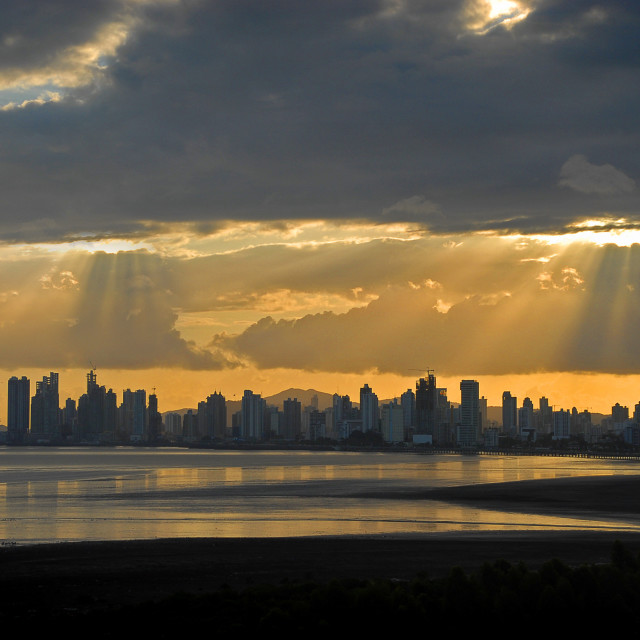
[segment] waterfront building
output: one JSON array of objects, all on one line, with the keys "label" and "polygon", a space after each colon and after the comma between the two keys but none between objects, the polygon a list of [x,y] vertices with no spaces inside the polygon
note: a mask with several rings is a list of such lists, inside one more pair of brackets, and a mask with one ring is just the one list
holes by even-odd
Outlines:
[{"label": "waterfront building", "polygon": [[530,398],[526,397],[523,401],[523,406],[518,411],[518,425],[520,438],[524,440],[531,440],[535,441],[535,435],[534,412],[533,404]]},{"label": "waterfront building", "polygon": [[479,400],[479,407],[480,415],[479,428],[481,434],[488,426],[488,400],[483,395]]},{"label": "waterfront building", "polygon": [[148,428],[148,440],[151,442],[155,442],[162,435],[162,417],[158,410],[158,403],[157,396],[155,393],[149,395],[148,414],[147,418]]},{"label": "waterfront building", "polygon": [[365,432],[374,430],[379,432],[379,414],[378,397],[366,383],[360,390],[360,406],[362,425],[362,431]]},{"label": "waterfront building", "polygon": [[97,376],[94,369],[87,374],[87,392],[81,396],[78,402],[78,433],[80,440],[90,442],[99,441],[105,426],[105,401],[106,391],[105,387],[97,385]]},{"label": "waterfront building", "polygon": [[546,397],[542,396],[539,400],[539,406],[541,425],[541,433],[547,434],[551,432],[552,428],[553,420],[552,416],[553,410],[552,406],[550,406],[549,401]]},{"label": "waterfront building", "polygon": [[571,412],[569,410],[565,411],[561,408],[560,411],[553,411],[553,440],[562,439],[568,439],[570,435]]},{"label": "waterfront building", "polygon": [[139,442],[145,440],[147,433],[147,413],[146,390],[139,389],[134,392],[133,401],[133,421],[131,439],[132,441]]},{"label": "waterfront building", "polygon": [[612,408],[612,421],[614,424],[614,428],[616,431],[620,431],[625,422],[629,419],[629,410],[627,406],[622,406],[617,402]]},{"label": "waterfront building", "polygon": [[25,441],[29,431],[30,403],[30,381],[25,375],[20,378],[13,376],[8,380],[8,401],[7,424],[7,442],[10,444],[19,444]]},{"label": "waterfront building", "polygon": [[436,434],[434,434],[434,441],[441,446],[445,446],[455,442],[456,435],[454,427],[456,423],[453,420],[451,405],[447,396],[447,388],[437,388],[437,397]]},{"label": "waterfront building", "polygon": [[350,399],[349,395],[341,396],[334,393],[333,400],[333,437],[337,439],[347,438],[350,433],[350,427],[348,426],[356,417],[356,412]]},{"label": "waterfront building", "polygon": [[283,402],[283,431],[280,435],[288,440],[296,440],[300,439],[302,430],[302,416],[301,403],[295,398],[293,399],[289,398]]},{"label": "waterfront building", "polygon": [[327,424],[325,412],[320,411],[312,406],[310,411],[308,413],[309,426],[307,432],[307,438],[312,441],[327,437],[326,436],[326,424]]},{"label": "waterfront building", "polygon": [[404,417],[404,409],[395,399],[390,403],[382,405],[381,418],[381,429],[383,438],[386,442],[393,443],[404,442],[405,438]]},{"label": "waterfront building", "polygon": [[428,374],[427,378],[420,378],[416,383],[416,391],[415,395],[416,409],[416,433],[430,435],[433,437],[435,429],[438,403],[436,382],[436,378],[434,374]]},{"label": "waterfront building", "polygon": [[182,437],[187,442],[192,442],[198,440],[197,413],[194,413],[192,409],[188,409],[182,418]]},{"label": "waterfront building", "polygon": [[479,407],[479,383],[474,380],[462,380],[460,383],[461,399],[460,410],[460,420],[457,430],[457,441],[460,446],[473,446],[478,442],[479,436],[479,422],[480,418]]},{"label": "waterfront building", "polygon": [[214,391],[215,392],[207,397],[206,406],[206,434],[212,439],[224,439],[226,436],[227,422],[227,414],[226,399],[221,393]]},{"label": "waterfront building", "polygon": [[408,434],[410,429],[414,428],[416,424],[416,404],[415,395],[412,389],[409,389],[401,395],[401,406],[403,410],[403,425],[405,434]]},{"label": "waterfront building", "polygon": [[504,391],[502,397],[502,419],[503,431],[506,435],[515,436],[517,428],[517,397],[511,395],[510,391]]},{"label": "waterfront building", "polygon": [[241,404],[240,431],[240,437],[246,439],[263,439],[266,409],[266,401],[261,398],[260,394],[255,394],[249,390],[245,390],[243,396]]},{"label": "waterfront building", "polygon": [[118,424],[118,417],[117,394],[110,388],[104,395],[104,413],[103,430],[100,439],[104,442],[111,442],[116,439]]},{"label": "waterfront building", "polygon": [[36,382],[36,391],[31,400],[31,431],[34,436],[42,438],[50,438],[57,435],[60,420],[59,397],[58,387],[59,379],[59,374],[51,371],[49,376],[43,376],[42,380]]},{"label": "waterfront building", "polygon": [[123,399],[119,409],[118,431],[120,439],[128,442],[133,432],[134,393],[129,389],[127,389],[122,392]]},{"label": "waterfront building", "polygon": [[178,436],[182,436],[182,416],[178,413],[173,412],[165,415],[164,418],[165,426],[165,430],[170,436],[174,437]]}]

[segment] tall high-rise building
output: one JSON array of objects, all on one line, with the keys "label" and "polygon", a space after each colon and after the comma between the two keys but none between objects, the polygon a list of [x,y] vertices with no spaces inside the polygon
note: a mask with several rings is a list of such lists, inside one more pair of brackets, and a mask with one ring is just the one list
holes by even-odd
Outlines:
[{"label": "tall high-rise building", "polygon": [[569,410],[565,411],[561,408],[560,411],[553,411],[553,439],[568,439],[570,436],[570,429],[571,413]]},{"label": "tall high-rise building", "polygon": [[148,436],[149,442],[156,442],[161,435],[162,429],[162,417],[158,410],[158,403],[157,396],[155,393],[149,395],[149,400],[147,412]]},{"label": "tall high-rise building", "polygon": [[435,430],[438,402],[435,374],[428,374],[427,378],[420,378],[416,384],[416,432],[419,434],[427,434],[433,436]]},{"label": "tall high-rise building", "polygon": [[326,413],[314,408],[312,404],[309,414],[309,427],[307,436],[309,440],[314,441],[326,437]]},{"label": "tall high-rise building", "polygon": [[412,428],[416,426],[416,404],[415,395],[412,389],[409,389],[401,395],[401,405],[403,412],[403,426],[406,434]]},{"label": "tall high-rise building", "polygon": [[511,395],[510,391],[504,391],[502,397],[502,414],[503,432],[514,437],[517,432],[517,397]]},{"label": "tall high-rise building", "polygon": [[106,391],[105,387],[97,385],[97,376],[94,369],[87,374],[87,392],[80,397],[78,403],[78,429],[80,438],[89,441],[96,441],[100,439],[105,429],[105,403]]},{"label": "tall high-rise building", "polygon": [[295,440],[300,439],[302,422],[302,416],[301,403],[296,399],[289,398],[283,402],[283,432],[281,435],[288,440]]},{"label": "tall high-rise building", "polygon": [[131,439],[135,441],[140,441],[144,440],[147,434],[147,410],[146,391],[141,389],[134,391],[133,416],[133,427]]},{"label": "tall high-rise building", "polygon": [[542,433],[547,434],[551,432],[553,423],[553,416],[552,418],[553,409],[551,405],[550,407],[549,400],[544,396],[539,399],[539,407],[540,413],[541,429]]},{"label": "tall high-rise building", "polygon": [[452,434],[452,417],[451,404],[448,399],[447,394],[447,388],[437,388],[437,395],[436,431],[433,441],[440,445],[446,445],[451,443],[453,439]]},{"label": "tall high-rise building", "polygon": [[50,376],[44,376],[42,381],[36,381],[36,391],[31,400],[31,432],[42,437],[51,437],[57,434],[60,421],[59,394],[58,389],[59,377],[58,373],[50,372]]},{"label": "tall high-rise building", "polygon": [[627,406],[622,406],[617,402],[612,408],[612,422],[615,424],[621,424],[625,422],[629,419],[629,410]]},{"label": "tall high-rise building", "polygon": [[346,438],[349,434],[349,423],[354,417],[354,407],[348,395],[342,396],[338,394],[333,394],[333,427],[332,432],[334,438]]},{"label": "tall high-rise building", "polygon": [[460,446],[472,446],[476,444],[479,438],[479,424],[480,420],[479,401],[479,383],[474,380],[462,380],[460,384],[461,397],[460,412],[460,421],[458,427],[458,432],[457,441]]},{"label": "tall high-rise building", "polygon": [[29,428],[30,402],[30,380],[24,376],[20,379],[13,375],[8,382],[8,402],[7,425],[7,442],[11,444],[18,444],[24,442],[28,434]]},{"label": "tall high-rise building", "polygon": [[366,383],[360,390],[360,407],[362,423],[362,432],[373,431],[379,431],[379,414],[378,397]]},{"label": "tall high-rise building", "polygon": [[103,434],[103,439],[107,441],[113,441],[116,437],[118,425],[118,416],[117,395],[111,388],[104,393],[104,407]]},{"label": "tall high-rise building", "polygon": [[404,414],[402,406],[394,399],[391,403],[383,404],[381,412],[381,430],[384,440],[391,443],[404,442],[405,438],[404,419]]},{"label": "tall high-rise building", "polygon": [[222,439],[226,436],[227,420],[227,416],[226,399],[222,394],[217,391],[207,397],[206,406],[206,418],[205,422],[206,430],[206,434],[212,439]]},{"label": "tall high-rise building", "polygon": [[257,439],[259,440],[264,438],[264,428],[266,408],[266,402],[259,394],[255,394],[249,390],[245,390],[243,396],[241,406],[240,431],[240,437],[248,439]]},{"label": "tall high-rise building", "polygon": [[481,433],[488,427],[488,400],[483,395],[479,400],[479,406],[480,416],[479,429]]},{"label": "tall high-rise building", "polygon": [[134,393],[129,389],[127,389],[122,391],[122,402],[119,408],[118,431],[120,440],[128,441],[133,433],[133,421]]},{"label": "tall high-rise building", "polygon": [[529,437],[535,428],[534,421],[534,408],[533,403],[529,397],[527,397],[523,400],[523,404],[518,413],[518,423],[519,433],[521,437]]}]

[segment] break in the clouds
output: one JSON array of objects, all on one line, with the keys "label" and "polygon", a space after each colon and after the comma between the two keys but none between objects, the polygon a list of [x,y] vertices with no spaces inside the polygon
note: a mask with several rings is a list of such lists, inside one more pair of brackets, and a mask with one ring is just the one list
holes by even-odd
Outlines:
[{"label": "break in the clouds", "polygon": [[[0,11],[0,133],[1,239],[12,242],[140,236],[156,223],[297,220],[405,220],[441,232],[473,230],[550,231],[604,213],[636,218],[639,207],[638,191],[627,188],[639,175],[637,112],[639,108],[638,47],[639,7],[623,0],[528,0],[494,3],[483,0],[320,0],[312,2],[241,0],[102,0],[94,2],[5,0]],[[565,166],[578,150],[600,171],[591,170],[590,187],[583,167]],[[601,175],[608,164],[625,174]],[[573,188],[557,190],[560,168],[563,182]]]}]

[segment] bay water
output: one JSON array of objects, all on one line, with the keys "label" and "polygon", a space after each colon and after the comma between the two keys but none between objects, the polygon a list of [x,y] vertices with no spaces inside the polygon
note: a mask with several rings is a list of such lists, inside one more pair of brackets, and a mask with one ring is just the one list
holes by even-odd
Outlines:
[{"label": "bay water", "polygon": [[327,451],[228,451],[167,448],[0,448],[0,542],[5,545],[65,541],[145,539],[187,537],[270,537],[343,535],[409,535],[464,531],[570,529],[640,530],[640,521],[631,516],[613,520],[609,517],[588,519],[484,509],[432,500],[394,497],[394,493],[448,486],[578,476],[639,474],[640,467],[633,461],[541,457],[437,455]]}]

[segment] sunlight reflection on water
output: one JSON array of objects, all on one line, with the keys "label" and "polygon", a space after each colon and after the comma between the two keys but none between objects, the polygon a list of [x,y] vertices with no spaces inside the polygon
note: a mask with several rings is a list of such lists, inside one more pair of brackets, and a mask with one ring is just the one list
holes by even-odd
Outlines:
[{"label": "sunlight reflection on water", "polygon": [[[456,485],[590,475],[637,474],[639,469],[634,462],[564,458],[471,456],[326,452],[250,452],[188,451],[176,449],[25,449],[0,450],[0,537],[7,543],[201,536],[247,537],[396,534],[522,529],[637,529],[640,525],[636,520],[586,519],[482,509],[431,500],[393,498],[393,492]],[[365,497],[375,491],[376,498]]]}]

